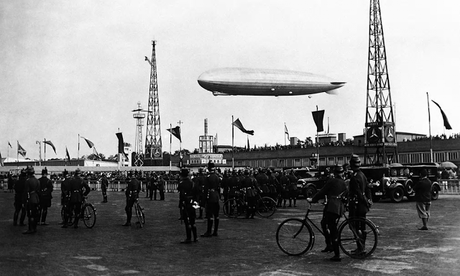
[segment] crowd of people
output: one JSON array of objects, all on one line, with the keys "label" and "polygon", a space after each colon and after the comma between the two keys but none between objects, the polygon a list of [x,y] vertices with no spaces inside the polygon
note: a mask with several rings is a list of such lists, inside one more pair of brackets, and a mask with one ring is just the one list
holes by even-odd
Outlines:
[{"label": "crowd of people", "polygon": [[[178,184],[180,219],[184,221],[187,238],[181,243],[190,244],[199,240],[196,225],[197,213],[200,220],[204,211],[207,222],[206,231],[200,236],[204,238],[217,237],[219,226],[220,202],[235,197],[243,195],[246,205],[246,219],[253,219],[256,211],[256,195],[271,196],[279,207],[285,207],[288,201],[290,207],[295,207],[298,194],[297,179],[293,170],[278,172],[263,168],[253,169],[220,171],[213,163],[209,163],[206,169],[201,168],[195,175],[187,169],[181,170]],[[308,203],[326,199],[321,226],[325,236],[326,248],[321,252],[335,252],[330,261],[341,261],[338,240],[337,224],[345,211],[344,198],[347,198],[349,217],[365,218],[372,204],[372,196],[366,177],[360,169],[361,163],[358,155],[352,155],[349,164],[335,167],[321,190],[311,198],[307,198]],[[42,176],[37,180],[33,166],[21,170],[20,175],[12,178],[15,193],[13,225],[25,226],[25,216],[28,218],[28,230],[23,234],[32,234],[37,232],[37,225],[46,225],[47,210],[51,205],[53,186],[46,169],[42,170]],[[64,209],[62,227],[67,229],[70,218],[73,218],[72,224],[74,228],[78,228],[79,215],[85,198],[91,191],[87,182],[82,178],[80,169],[76,169],[72,174],[64,170],[61,188],[61,204]],[[163,175],[154,173],[143,175],[137,172],[129,172],[127,176],[128,185],[125,191],[126,199],[126,221],[122,226],[131,226],[132,206],[138,200],[142,181],[146,182],[146,196],[152,200],[157,200],[156,191],[159,190],[159,200],[164,200],[164,191],[165,181]],[[419,230],[428,230],[427,222],[430,216],[431,196],[431,183],[427,176],[426,170],[421,171],[421,180],[413,186],[416,194],[416,210],[424,225]],[[106,174],[101,174],[103,203],[108,202],[107,193],[108,180]],[[364,245],[358,243],[355,255],[364,252]],[[357,225],[358,231],[364,235],[366,225]]]}]

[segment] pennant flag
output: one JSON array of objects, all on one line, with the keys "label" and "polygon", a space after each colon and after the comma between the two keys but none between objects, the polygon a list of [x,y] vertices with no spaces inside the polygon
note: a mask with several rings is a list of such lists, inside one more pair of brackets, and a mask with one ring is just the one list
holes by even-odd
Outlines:
[{"label": "pennant flag", "polygon": [[433,103],[437,105],[440,110],[441,114],[442,115],[445,128],[449,130],[453,128],[451,126],[446,115],[438,103],[433,100],[432,101]]},{"label": "pennant flag", "polygon": [[319,132],[324,131],[323,124],[324,112],[326,111],[322,110],[318,110],[320,111],[313,111],[312,113],[314,121],[317,127],[317,132]]},{"label": "pennant flag", "polygon": [[27,153],[25,149],[20,145],[18,141],[17,142],[18,150],[18,154],[22,155],[24,158],[26,154]]},{"label": "pennant flag", "polygon": [[284,125],[285,127],[285,134],[287,135],[288,139],[289,140],[290,140],[289,135],[289,134],[286,124]]},{"label": "pennant flag", "polygon": [[13,148],[10,142],[8,140],[8,144],[10,148]]},{"label": "pennant flag", "polygon": [[117,133],[116,134],[116,135],[118,139],[118,153],[123,153],[126,158],[128,157],[124,150],[124,140],[121,132]]},{"label": "pennant flag", "polygon": [[181,142],[181,133],[180,128],[181,127],[177,126],[176,127],[168,129],[166,130],[168,131],[174,136]]},{"label": "pennant flag", "polygon": [[89,147],[89,148],[93,148],[94,147],[94,143],[84,137],[80,137],[83,138],[85,140]]},{"label": "pennant flag", "polygon": [[68,160],[69,162],[71,160],[70,155],[66,146],[66,157]]},{"label": "pennant flag", "polygon": [[56,149],[54,145],[51,141],[44,140],[44,143],[50,145],[53,149],[56,155]]},{"label": "pennant flag", "polygon": [[239,119],[240,118],[236,119],[233,123],[234,127],[235,126],[243,132],[250,135],[254,135],[254,131],[252,130],[246,130]]}]

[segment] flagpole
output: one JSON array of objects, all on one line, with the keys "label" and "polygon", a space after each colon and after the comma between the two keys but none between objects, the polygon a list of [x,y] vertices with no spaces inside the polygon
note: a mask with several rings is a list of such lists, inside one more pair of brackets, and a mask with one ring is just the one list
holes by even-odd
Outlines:
[{"label": "flagpole", "polygon": [[434,162],[433,157],[432,139],[431,128],[431,122],[430,107],[429,98],[429,94],[430,93],[426,92],[427,97],[428,113],[429,130],[430,144],[430,162],[432,163]]},{"label": "flagpole", "polygon": [[285,131],[284,136],[284,142],[286,148],[286,123],[284,123],[284,133]]},{"label": "flagpole", "polygon": [[44,161],[46,161],[46,138],[44,138],[43,147],[44,145]]},{"label": "flagpole", "polygon": [[[170,143],[169,160],[170,158],[169,163],[169,173],[171,176],[172,160],[172,154],[171,156],[172,152],[172,132],[171,130],[170,133]],[[172,125],[170,122],[170,129],[172,130]]]},{"label": "flagpole", "polygon": [[232,114],[232,170],[234,170],[235,169],[234,164],[234,118]]},{"label": "flagpole", "polygon": [[[316,136],[317,140],[316,138],[317,142],[316,140],[317,152],[317,168],[319,169],[320,160],[319,155],[319,136],[318,127],[317,129],[317,138]],[[316,107],[316,111],[318,111],[318,104]]]},{"label": "flagpole", "polygon": [[19,143],[17,140],[17,157],[16,162],[18,162],[19,148]]},{"label": "flagpole", "polygon": [[39,146],[39,166],[41,166],[41,141],[36,141],[36,144],[40,145]]},{"label": "flagpole", "polygon": [[[78,134],[78,140],[77,155],[77,160],[81,159],[80,158],[79,152],[80,150],[80,134]],[[76,163],[79,164],[79,163],[80,162]]]}]

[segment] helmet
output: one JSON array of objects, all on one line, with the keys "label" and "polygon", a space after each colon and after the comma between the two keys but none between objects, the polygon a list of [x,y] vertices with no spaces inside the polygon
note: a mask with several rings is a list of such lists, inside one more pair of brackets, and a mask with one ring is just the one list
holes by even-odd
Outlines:
[{"label": "helmet", "polygon": [[74,174],[77,175],[81,174],[81,170],[78,168],[76,169]]},{"label": "helmet", "polygon": [[29,167],[27,167],[26,170],[27,173],[33,175],[31,174],[35,174],[34,168],[31,166]]}]

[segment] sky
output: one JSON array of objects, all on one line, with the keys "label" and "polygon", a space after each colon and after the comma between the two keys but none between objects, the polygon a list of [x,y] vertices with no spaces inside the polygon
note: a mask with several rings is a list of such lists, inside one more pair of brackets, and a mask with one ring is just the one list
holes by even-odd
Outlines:
[{"label": "sky", "polygon": [[[245,128],[256,132],[249,139],[251,146],[285,144],[284,124],[292,136],[302,140],[317,135],[311,112],[318,108],[325,110],[324,125],[329,124],[330,133],[346,133],[347,138],[362,134],[365,122],[367,83],[369,1],[358,0],[226,1],[218,0],[72,1],[0,0],[0,154],[16,158],[17,140],[25,150],[28,158],[35,159],[40,155],[37,141],[50,140],[56,147],[56,155],[48,146],[46,158],[64,158],[66,146],[72,158],[78,155],[78,134],[91,140],[99,153],[109,156],[117,153],[118,142],[115,132],[122,131],[125,142],[135,143],[136,123],[132,113],[139,101],[147,110],[151,67],[143,58],[152,54],[152,40],[156,40],[156,56],[161,132],[163,151],[198,148],[199,136],[204,134],[204,120],[208,118],[208,135],[217,135],[219,145],[232,145],[232,117],[239,118]],[[431,103],[431,133],[435,135],[460,133],[460,114],[458,89],[454,84],[460,74],[460,18],[458,14],[458,1],[450,0],[429,1],[425,0],[388,1],[382,0],[380,4],[382,15],[392,100],[394,105],[397,131],[429,134],[427,95],[441,105],[454,129],[445,131],[439,109]],[[323,93],[311,96],[277,97],[252,97],[244,96],[216,97],[198,85],[197,76],[208,70],[223,67],[242,67],[293,70],[323,75],[346,84],[333,95]],[[182,144],[176,139],[170,144],[168,128],[177,126],[181,121]],[[248,136],[235,128],[234,146],[246,146]],[[81,140],[80,156],[91,154],[92,150]],[[143,146],[146,132],[143,128]]]}]

